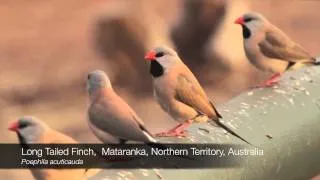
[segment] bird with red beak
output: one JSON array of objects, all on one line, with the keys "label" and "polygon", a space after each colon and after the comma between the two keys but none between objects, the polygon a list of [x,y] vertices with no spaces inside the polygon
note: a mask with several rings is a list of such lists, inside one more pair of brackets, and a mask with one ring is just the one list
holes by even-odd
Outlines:
[{"label": "bird with red beak", "polygon": [[154,51],[149,51],[145,56],[144,58],[151,61],[154,60],[155,60],[156,56],[156,52]]},{"label": "bird with red beak", "polygon": [[206,94],[196,78],[187,66],[182,61],[178,55],[172,48],[162,46],[164,47],[158,47],[146,53],[145,58],[147,61],[151,62],[149,68],[153,81],[154,95],[155,99],[162,109],[169,114],[172,118],[180,123],[180,124],[167,132],[159,133],[158,136],[184,136],[185,129],[188,128],[191,123],[204,116],[208,117],[210,119],[231,134],[248,143],[248,142],[218,120],[223,117],[218,112],[212,102],[208,98]]},{"label": "bird with red beak", "polygon": [[[51,131],[51,129],[42,121],[34,117],[30,116],[24,116],[13,122],[9,125],[8,130],[12,131],[17,133],[19,140],[20,144],[29,144],[38,143],[39,141],[46,133]],[[66,139],[71,140],[71,137]]]},{"label": "bird with red beak", "polygon": [[237,18],[234,22],[235,24],[244,25],[245,23],[244,17],[240,16],[242,17]]},{"label": "bird with red beak", "polygon": [[258,13],[250,12],[252,13],[247,13],[241,16],[235,20],[235,24],[238,24],[242,26],[242,31],[244,47],[245,52],[247,57],[251,64],[260,70],[265,72],[274,73],[272,77],[259,87],[266,87],[271,86],[275,84],[279,81],[281,74],[286,71],[296,69],[302,66],[309,65],[317,65],[320,63],[298,44],[291,40],[288,36],[275,26],[268,21],[265,17]]},{"label": "bird with red beak", "polygon": [[8,130],[12,131],[17,132],[19,128],[19,123],[18,122],[14,122],[12,123],[8,126]]},{"label": "bird with red beak", "polygon": [[[78,142],[68,136],[56,131],[52,129],[45,123],[39,119],[35,117],[29,116],[24,116],[13,122],[8,126],[8,130],[16,132],[20,143],[23,147],[29,144],[75,144]],[[36,180],[49,180],[68,179],[73,180],[86,179],[86,176],[90,174],[84,169],[31,169],[32,174]],[[92,171],[89,172],[92,173]]]}]

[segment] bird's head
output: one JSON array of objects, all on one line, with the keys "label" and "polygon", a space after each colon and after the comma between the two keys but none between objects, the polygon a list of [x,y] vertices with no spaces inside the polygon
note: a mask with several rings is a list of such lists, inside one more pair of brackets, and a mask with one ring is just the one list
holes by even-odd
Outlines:
[{"label": "bird's head", "polygon": [[93,91],[94,91],[101,88],[112,88],[111,82],[110,82],[109,78],[106,73],[100,70],[96,70],[89,73],[88,72],[87,79],[87,89],[90,95]]},{"label": "bird's head", "polygon": [[50,128],[43,122],[35,117],[29,116],[24,116],[22,117],[21,117],[17,120],[13,122],[9,125],[8,130],[12,131],[17,133],[19,140],[21,144],[27,144],[36,143],[37,141],[46,130]]},{"label": "bird's head", "polygon": [[165,46],[160,46],[162,47],[157,47],[152,50],[148,51],[145,56],[145,60],[149,62],[150,62],[150,72],[154,78],[159,77],[165,73],[170,70],[171,67],[178,63],[181,63],[181,61],[178,55],[174,50],[170,48]]},{"label": "bird's head", "polygon": [[243,29],[243,35],[245,39],[250,37],[253,34],[259,31],[261,31],[265,29],[269,24],[268,20],[265,17],[258,13],[252,12],[248,13],[246,13],[238,18],[236,19],[234,23],[237,24],[241,25]]}]

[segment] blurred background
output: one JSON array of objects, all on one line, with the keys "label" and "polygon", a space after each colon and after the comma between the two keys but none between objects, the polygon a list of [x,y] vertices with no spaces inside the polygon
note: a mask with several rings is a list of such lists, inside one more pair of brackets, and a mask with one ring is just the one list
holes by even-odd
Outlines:
[{"label": "blurred background", "polygon": [[[273,23],[308,50],[312,55],[320,55],[319,23],[320,13],[318,9],[320,2],[315,0],[294,1],[280,0],[266,0],[262,1],[250,0],[141,0],[62,0],[51,1],[31,0],[27,1],[19,0],[0,0],[0,139],[0,143],[17,143],[17,135],[8,132],[6,128],[9,121],[15,120],[22,115],[33,115],[42,119],[52,127],[69,135],[81,142],[89,142],[93,143],[98,141],[88,129],[86,121],[87,96],[85,87],[86,73],[95,69],[101,69],[106,71],[112,80],[115,90],[132,106],[145,122],[152,132],[159,132],[176,124],[160,108],[152,98],[152,89],[151,78],[143,58],[146,51],[157,45],[169,45],[175,48],[183,60],[191,69],[204,87],[210,98],[214,100],[218,106],[233,97],[255,85],[267,78],[268,74],[261,73],[248,63],[243,51],[241,28],[232,22],[246,11],[256,11],[262,13]],[[31,174],[26,170],[12,170],[8,171],[0,170],[0,179],[20,179],[22,175],[25,180],[32,179]]]}]

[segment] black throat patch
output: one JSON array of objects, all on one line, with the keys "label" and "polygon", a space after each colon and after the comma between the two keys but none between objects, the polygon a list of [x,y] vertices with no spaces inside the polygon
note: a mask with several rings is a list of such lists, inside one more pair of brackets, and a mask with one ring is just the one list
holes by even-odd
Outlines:
[{"label": "black throat patch", "polygon": [[244,25],[242,25],[242,30],[243,38],[246,39],[250,38],[251,34],[250,30]]},{"label": "black throat patch", "polygon": [[155,60],[153,60],[152,62],[151,60],[150,72],[154,78],[160,77],[162,74],[163,76],[164,70],[160,63]]},{"label": "black throat patch", "polygon": [[20,143],[23,148],[27,148],[28,147],[27,143],[25,139],[20,133],[21,132],[17,132],[18,138]]}]

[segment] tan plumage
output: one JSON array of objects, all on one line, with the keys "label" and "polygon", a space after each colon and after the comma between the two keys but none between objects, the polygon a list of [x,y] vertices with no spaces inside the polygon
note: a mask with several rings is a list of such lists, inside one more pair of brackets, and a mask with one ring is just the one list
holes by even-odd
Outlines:
[{"label": "tan plumage", "polygon": [[[42,121],[34,117],[28,116],[20,117],[19,120],[11,124],[9,129],[16,132],[19,138],[19,142],[22,144],[75,144],[79,143],[72,138],[66,135],[52,129],[48,126]],[[59,180],[63,179],[74,180],[80,180],[88,178],[88,172],[84,169],[31,169],[32,174],[36,180]]]},{"label": "tan plumage", "polygon": [[244,44],[244,49],[247,56],[249,60],[254,66],[263,71],[271,72],[276,73],[281,73],[289,69],[294,69],[303,65],[312,64],[317,64],[316,59],[309,54],[303,47],[292,40],[284,33],[278,28],[272,24],[264,17],[260,14],[256,13],[247,13],[239,18],[234,22],[241,25],[243,30]]},{"label": "tan plumage", "polygon": [[178,82],[176,88],[176,94],[175,98],[179,101],[180,101],[196,110],[198,112],[206,115],[210,118],[214,120],[222,116],[220,116],[215,108],[212,103],[208,98],[200,85],[194,76],[190,76],[191,72],[189,73],[188,71],[190,70],[186,70],[188,73],[184,74],[184,73],[180,74],[177,78]]},{"label": "tan plumage", "polygon": [[213,119],[218,119],[219,115],[215,112],[214,106],[211,105],[209,100],[202,88],[196,79],[191,72],[183,63],[179,63],[170,69],[170,73],[168,73],[162,77],[156,78],[154,80],[154,91],[155,97],[160,106],[176,120],[182,122],[195,118],[200,114],[204,114]]},{"label": "tan plumage", "polygon": [[189,124],[199,116],[204,115],[208,117],[230,133],[246,142],[246,141],[230,129],[221,123],[219,119],[221,116],[215,108],[213,104],[209,99],[198,81],[188,67],[184,64],[175,51],[167,47],[158,47],[153,50],[148,52],[144,59],[151,61],[150,68],[150,72],[153,77],[154,91],[155,99],[162,108],[165,111],[178,122],[183,123],[175,128],[164,134],[170,136],[175,136],[181,134],[182,127]]},{"label": "tan plumage", "polygon": [[92,72],[88,74],[88,78],[87,82],[89,95],[90,103],[88,110],[88,118],[91,129],[98,138],[105,143],[123,143],[129,140],[148,143],[152,143],[156,142],[152,135],[146,128],[143,122],[140,118],[128,104],[119,96],[115,92],[112,87],[109,79],[106,74],[102,71],[97,71]]},{"label": "tan plumage", "polygon": [[295,43],[285,35],[278,29],[273,28],[273,31],[268,31],[267,30],[265,39],[259,43],[258,44],[260,50],[265,56],[269,58],[282,60],[291,62],[295,63],[300,62],[308,62],[313,63],[315,60],[302,46],[296,43]]}]

